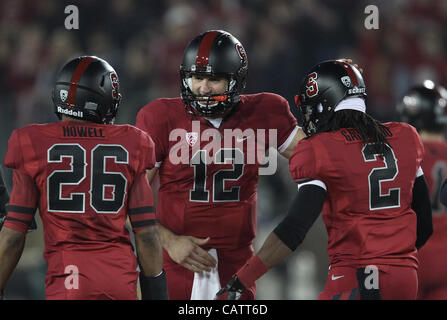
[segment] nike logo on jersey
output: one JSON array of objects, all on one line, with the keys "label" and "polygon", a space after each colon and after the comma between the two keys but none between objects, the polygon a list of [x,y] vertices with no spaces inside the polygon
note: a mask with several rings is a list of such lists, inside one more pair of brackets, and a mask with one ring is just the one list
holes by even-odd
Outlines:
[{"label": "nike logo on jersey", "polygon": [[340,278],[344,277],[344,275],[338,276],[336,276],[332,275],[331,279],[334,280],[340,279]]},{"label": "nike logo on jersey", "polygon": [[237,137],[236,140],[237,142],[241,142],[249,138],[251,136],[246,136],[248,137]]}]

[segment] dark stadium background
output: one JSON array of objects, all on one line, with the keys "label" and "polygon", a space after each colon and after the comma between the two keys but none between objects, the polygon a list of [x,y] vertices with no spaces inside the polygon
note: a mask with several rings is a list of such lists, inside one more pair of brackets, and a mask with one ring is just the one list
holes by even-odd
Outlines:
[{"label": "dark stadium background", "polygon": [[[137,111],[148,102],[159,97],[174,97],[180,95],[178,71],[184,47],[193,36],[209,29],[223,29],[233,33],[244,45],[249,59],[249,69],[247,93],[266,91],[280,94],[290,101],[292,112],[296,115],[293,99],[299,81],[308,69],[321,60],[344,57],[351,58],[363,68],[368,96],[367,103],[368,111],[382,121],[396,120],[394,106],[410,85],[428,78],[447,86],[447,1],[425,0],[366,1],[318,0],[226,0],[204,1],[194,0],[146,1],[140,0],[74,1],[46,0],[1,0],[0,5],[0,155],[3,160],[11,130],[28,124],[55,121],[50,95],[55,74],[68,59],[83,54],[96,55],[109,61],[117,70],[120,80],[123,98],[117,123],[134,123]],[[316,299],[324,284],[327,272],[326,233],[320,217],[301,247],[285,262],[258,281],[258,299]],[[287,161],[280,159],[280,168],[275,176],[261,176],[259,187],[258,247],[285,212],[296,189],[288,171]],[[39,230],[29,234],[23,256],[6,288],[8,299],[43,299],[45,266],[42,254],[43,245],[42,226],[38,219]],[[66,30],[63,24],[67,16],[63,9],[68,5],[76,5],[79,10],[79,30]],[[365,7],[372,4],[379,8],[379,29],[365,29]]]}]

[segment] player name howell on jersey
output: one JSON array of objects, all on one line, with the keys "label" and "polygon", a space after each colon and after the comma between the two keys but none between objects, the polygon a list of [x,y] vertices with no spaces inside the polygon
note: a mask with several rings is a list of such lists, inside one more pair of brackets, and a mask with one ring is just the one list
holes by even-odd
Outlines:
[{"label": "player name howell on jersey", "polygon": [[103,128],[92,127],[86,126],[62,126],[62,131],[63,137],[76,137],[97,138],[105,138],[103,131]]},{"label": "player name howell on jersey", "polygon": [[[200,121],[192,121],[192,130],[189,132],[182,128],[178,128],[171,131],[169,137],[169,141],[176,142],[170,150],[169,157],[170,161],[174,164],[195,164],[195,161],[202,161],[208,164],[212,163],[223,164],[231,163],[236,164],[259,164],[259,175],[272,175],[276,172],[277,164],[277,156],[276,152],[269,152],[269,149],[277,149],[277,136],[278,134],[276,129],[258,129],[254,130],[250,128],[243,130],[238,128],[234,129],[224,129],[222,134],[218,129],[210,128],[201,131],[200,126]],[[196,141],[209,142],[203,146]],[[200,152],[201,157],[191,157]]]}]

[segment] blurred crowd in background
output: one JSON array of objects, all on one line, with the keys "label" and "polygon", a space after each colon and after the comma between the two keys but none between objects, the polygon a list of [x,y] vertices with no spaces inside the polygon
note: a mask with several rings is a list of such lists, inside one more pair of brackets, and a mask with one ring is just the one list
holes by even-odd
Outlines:
[{"label": "blurred crowd in background", "polygon": [[[1,0],[0,5],[0,155],[2,160],[7,149],[7,140],[12,130],[29,124],[57,121],[52,111],[51,92],[55,75],[66,61],[78,55],[95,55],[108,61],[118,72],[123,99],[116,123],[135,123],[135,117],[139,109],[150,101],[160,97],[177,97],[180,93],[179,68],[185,46],[196,35],[210,29],[222,29],[230,32],[242,42],[247,52],[249,64],[247,93],[267,91],[282,95],[289,101],[293,114],[298,115],[292,100],[298,85],[307,70],[320,61],[335,58],[350,58],[363,68],[368,97],[367,111],[382,121],[396,120],[395,105],[411,85],[428,78],[447,86],[447,1],[429,0],[396,0],[390,1],[342,0],[218,0],[211,1],[189,0],[144,1],[140,0]],[[258,281],[258,299],[316,299],[324,284],[327,272],[326,233],[320,217],[301,247],[284,263]],[[262,242],[286,210],[295,190],[295,184],[291,181],[286,160],[280,158],[277,175],[261,177],[259,185],[259,216],[257,245]],[[43,299],[45,266],[42,254],[43,243],[41,223],[40,228],[29,234],[24,254],[7,287],[10,299]],[[75,5],[79,10],[79,29],[66,30],[64,22],[68,15],[64,10],[67,5]],[[365,29],[365,8],[369,5],[377,5],[379,29]]]}]

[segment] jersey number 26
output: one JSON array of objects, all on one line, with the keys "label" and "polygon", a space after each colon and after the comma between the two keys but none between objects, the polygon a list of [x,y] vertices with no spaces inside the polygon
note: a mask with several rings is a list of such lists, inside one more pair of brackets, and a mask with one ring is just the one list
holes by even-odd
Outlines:
[{"label": "jersey number 26", "polygon": [[[90,205],[97,213],[104,214],[114,214],[119,212],[123,206],[127,188],[127,180],[121,172],[108,172],[106,166],[106,159],[111,158],[117,163],[127,164],[129,159],[128,152],[122,145],[98,145],[91,150],[91,155],[90,172],[87,172],[86,150],[80,144],[56,144],[48,149],[48,163],[62,163],[64,157],[71,159],[69,168],[65,170],[55,170],[47,177],[47,192],[48,212],[84,213],[86,204],[86,192],[79,191],[63,196],[63,187],[71,185],[76,186],[80,184],[88,177],[90,179],[89,183]],[[112,191],[112,197],[106,198],[106,188]]]}]

